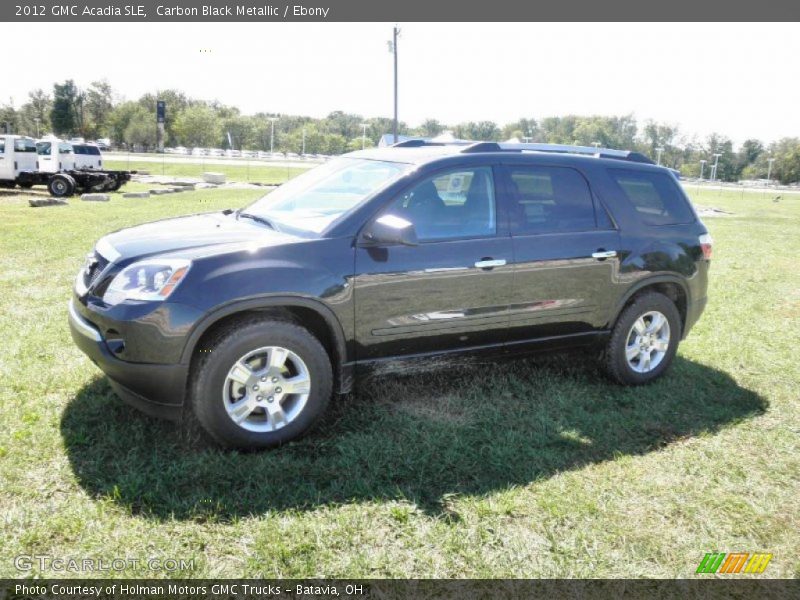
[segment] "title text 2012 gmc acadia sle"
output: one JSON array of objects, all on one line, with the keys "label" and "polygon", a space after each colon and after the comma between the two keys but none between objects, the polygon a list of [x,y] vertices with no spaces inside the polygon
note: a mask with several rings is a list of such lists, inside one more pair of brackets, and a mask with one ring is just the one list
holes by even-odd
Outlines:
[{"label": "title text 2012 gmc acadia sle", "polygon": [[711,239],[672,172],[633,152],[580,147],[486,142],[443,145],[414,140],[388,148],[356,152],[330,161],[286,183],[246,208],[170,219],[118,231],[101,238],[78,275],[68,315],[75,343],[106,373],[118,395],[152,415],[177,418],[187,402],[204,428],[223,445],[246,448],[271,447],[298,437],[320,419],[333,393],[347,393],[358,369],[389,361],[481,352],[517,355],[529,350],[597,344],[604,348],[603,358],[610,377],[623,384],[645,384],[662,375],[705,306]]}]

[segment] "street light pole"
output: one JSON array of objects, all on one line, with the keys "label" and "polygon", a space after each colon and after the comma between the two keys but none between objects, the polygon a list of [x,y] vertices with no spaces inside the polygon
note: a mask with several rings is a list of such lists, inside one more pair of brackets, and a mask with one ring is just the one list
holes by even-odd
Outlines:
[{"label": "street light pole", "polygon": [[271,117],[269,119],[271,123],[271,127],[270,148],[270,154],[274,154],[274,124],[277,119],[276,117]]},{"label": "street light pole", "polygon": [[362,150],[365,149],[366,131],[366,129],[368,125],[367,123],[361,123],[362,131]]},{"label": "street light pole", "polygon": [[771,172],[773,163],[775,160],[775,158],[769,158],[768,161],[768,168],[767,185],[771,184],[770,183],[771,177]]},{"label": "street light pole", "polygon": [[704,167],[707,162],[706,160],[700,160],[701,169],[700,174],[700,180],[702,181],[703,179]]},{"label": "street light pole", "polygon": [[658,147],[657,149],[656,147],[657,157],[657,165],[660,165],[661,157],[664,150],[664,148],[662,147]]},{"label": "street light pole", "polygon": [[716,181],[719,157],[722,155],[720,153],[716,153],[712,155],[715,157],[715,162],[713,166],[712,172],[712,176],[711,180],[712,182]]},{"label": "street light pole", "polygon": [[393,132],[393,143],[398,143],[398,55],[397,40],[401,30],[396,26],[393,27],[393,40],[389,44],[389,51],[393,54],[394,74],[394,109]]},{"label": "street light pole", "polygon": [[302,130],[302,149],[301,156],[305,156],[306,135],[306,131],[305,126]]}]

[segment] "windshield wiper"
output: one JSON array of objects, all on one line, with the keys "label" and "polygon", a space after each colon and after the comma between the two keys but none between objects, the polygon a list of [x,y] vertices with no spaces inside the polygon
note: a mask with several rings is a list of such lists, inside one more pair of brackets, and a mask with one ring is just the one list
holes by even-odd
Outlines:
[{"label": "windshield wiper", "polygon": [[240,218],[245,218],[250,219],[267,226],[274,230],[279,230],[274,223],[268,219],[264,217],[250,213],[242,212],[240,210],[235,213],[237,220]]}]

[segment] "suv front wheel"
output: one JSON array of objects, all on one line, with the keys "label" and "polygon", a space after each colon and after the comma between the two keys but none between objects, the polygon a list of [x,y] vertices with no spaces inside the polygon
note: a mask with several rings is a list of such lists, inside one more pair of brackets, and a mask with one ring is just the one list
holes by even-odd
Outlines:
[{"label": "suv front wheel", "polygon": [[611,377],[620,383],[627,385],[639,385],[651,382],[666,371],[674,358],[681,335],[681,321],[679,313],[673,301],[666,296],[656,292],[649,292],[638,297],[623,310],[612,332],[605,354],[606,369]]},{"label": "suv front wheel", "polygon": [[289,322],[261,319],[255,319],[235,324],[223,330],[200,349],[192,389],[192,406],[200,424],[221,445],[236,448],[264,448],[276,446],[296,438],[310,429],[325,411],[332,392],[332,375],[330,359],[320,342],[304,328]]}]

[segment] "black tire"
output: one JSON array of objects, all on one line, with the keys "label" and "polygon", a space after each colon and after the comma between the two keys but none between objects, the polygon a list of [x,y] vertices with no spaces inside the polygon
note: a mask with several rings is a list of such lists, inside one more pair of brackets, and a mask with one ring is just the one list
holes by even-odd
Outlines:
[{"label": "black tire", "polygon": [[[193,371],[194,381],[189,384],[192,407],[197,420],[216,442],[228,448],[255,449],[274,447],[298,438],[309,431],[318,421],[327,407],[332,393],[333,378],[330,358],[318,339],[305,329],[290,322],[259,318],[254,318],[237,322],[221,331],[199,349]],[[272,431],[251,431],[234,422],[226,410],[224,395],[229,371],[239,359],[251,352],[266,346],[278,346],[293,352],[303,361],[310,377],[310,391],[304,405],[296,417],[283,426]],[[266,416],[266,407],[262,411]]]},{"label": "black tire", "polygon": [[[622,311],[613,329],[604,354],[605,366],[610,377],[622,385],[642,385],[651,382],[661,376],[669,367],[676,353],[682,334],[682,325],[680,315],[673,301],[666,296],[656,292],[648,292],[639,296]],[[667,348],[657,365],[647,372],[637,372],[626,356],[626,351],[632,336],[637,335],[631,330],[639,318],[656,310],[665,317],[669,327],[669,339]],[[638,363],[643,359],[639,358],[633,361]]]},{"label": "black tire", "polygon": [[76,184],[75,180],[67,174],[55,174],[48,182],[48,192],[54,197],[58,198],[71,196],[75,193]]},{"label": "black tire", "polygon": [[121,179],[116,179],[110,186],[108,189],[111,191],[117,191],[122,187],[125,182]]}]

